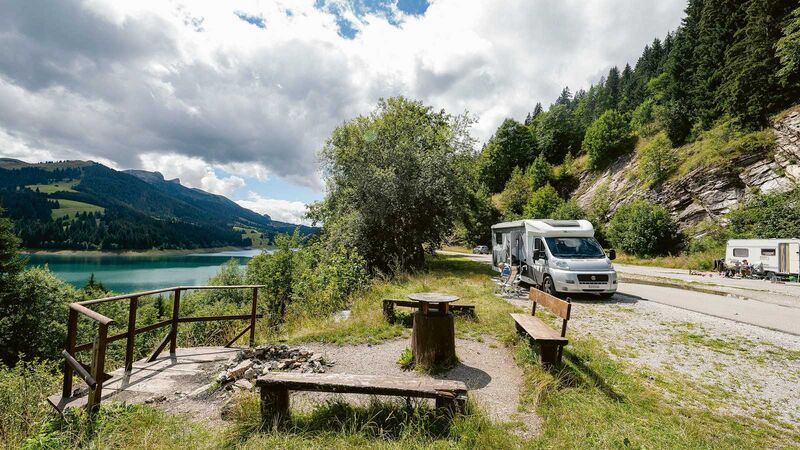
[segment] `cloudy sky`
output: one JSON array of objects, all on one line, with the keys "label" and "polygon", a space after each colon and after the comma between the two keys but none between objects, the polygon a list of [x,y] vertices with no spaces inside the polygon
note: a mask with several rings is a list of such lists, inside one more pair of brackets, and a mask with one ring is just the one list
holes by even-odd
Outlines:
[{"label": "cloudy sky", "polygon": [[314,157],[333,128],[349,118],[369,112],[381,96],[406,95],[456,114],[468,110],[479,119],[472,134],[485,141],[505,116],[522,119],[538,100],[550,105],[565,84],[575,90],[597,81],[612,65],[634,63],[644,45],[678,27],[686,0],[270,0],[222,1],[0,0],[0,156],[36,161],[63,159],[91,159],[119,169],[136,168],[161,171],[168,178],[179,177],[183,184],[227,196],[252,209],[286,221],[299,222],[306,203],[323,197],[323,188]]}]

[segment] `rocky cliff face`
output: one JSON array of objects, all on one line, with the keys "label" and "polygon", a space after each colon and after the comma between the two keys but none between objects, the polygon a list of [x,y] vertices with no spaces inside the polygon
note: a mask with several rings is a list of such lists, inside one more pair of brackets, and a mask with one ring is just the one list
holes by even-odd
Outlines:
[{"label": "rocky cliff face", "polygon": [[647,189],[635,175],[638,163],[634,155],[629,155],[617,161],[601,175],[584,174],[576,191],[577,203],[586,208],[595,196],[607,192],[612,211],[622,204],[638,198],[644,198],[666,207],[685,230],[708,219],[719,222],[724,220],[724,215],[741,202],[755,189],[762,192],[783,191],[791,189],[800,183],[800,110],[788,114],[773,125],[775,137],[775,148],[771,151],[745,153],[732,159],[723,167],[698,167],[677,180],[671,180]]}]

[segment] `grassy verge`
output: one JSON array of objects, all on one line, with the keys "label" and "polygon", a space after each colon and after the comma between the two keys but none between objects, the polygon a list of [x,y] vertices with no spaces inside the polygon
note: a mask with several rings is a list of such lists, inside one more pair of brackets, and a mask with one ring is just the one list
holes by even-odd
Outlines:
[{"label": "grassy verge", "polygon": [[[340,321],[317,318],[296,318],[280,335],[291,342],[322,341],[342,344],[376,342],[408,333],[402,325],[388,325],[383,319],[379,301],[386,297],[400,297],[415,291],[442,291],[460,296],[463,302],[476,304],[476,319],[458,318],[455,325],[460,336],[476,339],[485,334],[497,335],[512,351],[525,376],[520,409],[535,412],[542,418],[542,434],[529,440],[513,434],[514,424],[492,423],[480,409],[472,405],[466,414],[451,421],[421,403],[375,402],[359,407],[337,401],[320,404],[308,412],[295,412],[289,422],[278,425],[260,422],[256,395],[243,395],[235,405],[226,426],[215,428],[200,424],[185,416],[171,415],[146,406],[127,406],[109,403],[93,421],[77,413],[63,418],[47,411],[45,426],[30,418],[34,426],[26,432],[28,448],[420,448],[772,448],[800,446],[800,431],[797,427],[765,418],[727,414],[717,407],[725,398],[715,398],[714,390],[700,389],[674,375],[633,366],[610,357],[607,347],[619,344],[572,336],[564,354],[564,365],[554,370],[543,370],[530,347],[515,335],[508,313],[519,310],[493,295],[494,286],[488,266],[454,257],[438,257],[432,261],[428,272],[399,277],[392,281],[376,282],[370,290],[353,304],[351,318]],[[696,345],[712,345],[727,351],[728,346],[687,335],[677,336]],[[14,442],[3,440],[3,447],[20,448],[20,433]],[[273,338],[262,334],[263,342]]]},{"label": "grassy verge", "polygon": [[701,252],[690,254],[685,254],[674,256],[667,256],[648,258],[642,258],[631,255],[623,254],[618,254],[617,258],[615,262],[623,264],[627,264],[658,267],[705,271],[713,269],[713,261],[721,256],[720,252],[712,251],[707,252]]}]

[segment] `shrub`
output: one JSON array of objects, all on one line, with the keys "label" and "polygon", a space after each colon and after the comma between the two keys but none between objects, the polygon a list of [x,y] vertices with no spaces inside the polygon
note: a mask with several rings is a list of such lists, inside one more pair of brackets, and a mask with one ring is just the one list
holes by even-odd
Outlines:
[{"label": "shrub", "polygon": [[589,158],[590,168],[597,169],[606,166],[618,156],[632,149],[634,139],[629,125],[625,118],[615,110],[607,110],[587,128],[582,146]]},{"label": "shrub", "polygon": [[636,200],[618,208],[609,223],[607,230],[608,238],[615,247],[627,253],[638,256],[653,256],[666,254],[677,249],[680,240],[676,226],[669,214],[663,207],[649,203],[645,200]]},{"label": "shrub", "polygon": [[532,219],[543,219],[550,218],[557,209],[562,205],[563,201],[553,187],[548,184],[534,192],[524,210],[524,217]]},{"label": "shrub", "polygon": [[14,294],[4,298],[0,305],[0,343],[0,358],[7,364],[12,365],[16,363],[19,353],[24,353],[26,357],[46,359],[57,358],[64,344],[66,335],[66,320],[69,303],[77,299],[77,293],[73,287],[57,278],[45,268],[30,268],[20,273],[14,280]]},{"label": "shrub", "polygon": [[299,305],[298,309],[307,314],[317,315],[322,314],[327,315],[346,308],[351,295],[367,287],[369,283],[369,277],[365,267],[365,261],[354,250],[339,246],[331,249],[318,242],[304,248],[297,253],[297,269],[293,284],[293,304]]},{"label": "shrub", "polygon": [[676,153],[672,148],[670,140],[664,132],[658,134],[640,150],[640,162],[637,176],[648,185],[660,182],[676,169],[678,160]]},{"label": "shrub", "polygon": [[260,300],[267,310],[266,318],[271,326],[276,326],[285,320],[286,309],[292,298],[293,286],[293,278],[295,270],[295,254],[294,249],[298,244],[297,240],[299,236],[297,232],[292,238],[286,235],[278,235],[275,239],[276,250],[271,254],[263,254],[255,256],[249,261],[247,269],[247,278],[250,283],[265,285],[261,290]]}]

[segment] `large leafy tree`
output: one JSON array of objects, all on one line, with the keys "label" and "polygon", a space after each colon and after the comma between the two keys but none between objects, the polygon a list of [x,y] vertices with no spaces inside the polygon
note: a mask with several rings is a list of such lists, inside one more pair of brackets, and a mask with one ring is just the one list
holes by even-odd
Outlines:
[{"label": "large leafy tree", "polygon": [[458,160],[463,154],[471,152],[474,142],[467,132],[472,121],[466,116],[452,116],[443,111],[437,112],[419,102],[397,97],[379,101],[376,109],[368,116],[360,116],[345,123],[335,129],[319,155],[327,186],[327,194],[324,200],[311,206],[309,216],[317,222],[323,222],[323,237],[332,245],[344,245],[358,250],[372,271],[391,272],[422,267],[424,263],[424,253],[438,247],[451,232],[464,198],[464,181]]},{"label": "large leafy tree", "polygon": [[778,73],[784,85],[789,85],[795,87],[795,93],[800,82],[800,6],[791,13],[788,21],[783,30],[783,35],[778,41],[776,47],[776,52],[781,64],[781,68]]},{"label": "large leafy tree", "polygon": [[529,129],[522,124],[512,119],[506,119],[497,130],[495,134],[489,141],[483,150],[480,159],[480,174],[481,180],[490,192],[500,192],[503,188],[515,167],[526,168],[536,155],[535,143]]},{"label": "large leafy tree", "polygon": [[589,161],[592,168],[601,168],[609,163],[618,156],[631,149],[633,144],[633,137],[630,126],[623,116],[615,110],[608,110],[599,117],[587,130],[585,134],[582,147],[589,157]]}]

